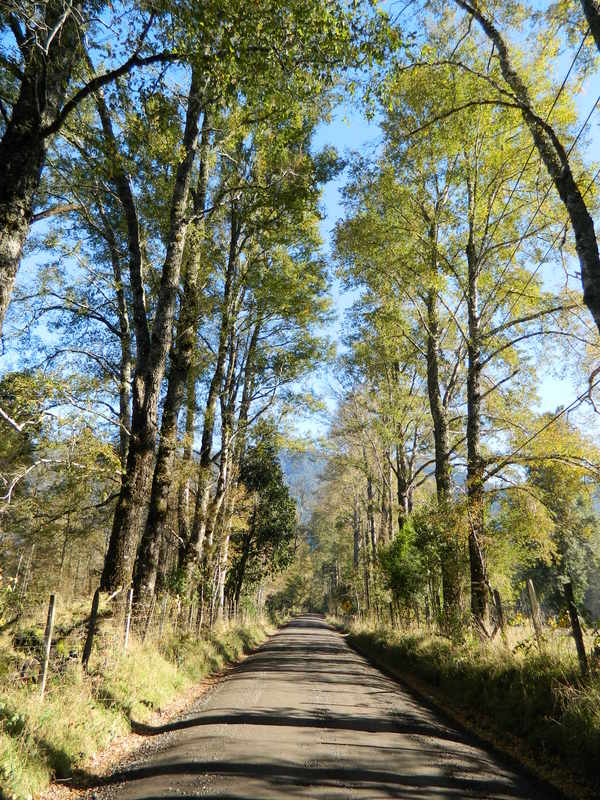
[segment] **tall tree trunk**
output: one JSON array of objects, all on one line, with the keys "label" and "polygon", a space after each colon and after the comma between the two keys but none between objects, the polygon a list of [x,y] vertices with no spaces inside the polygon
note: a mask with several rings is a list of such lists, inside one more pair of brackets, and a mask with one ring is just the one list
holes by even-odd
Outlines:
[{"label": "tall tree trunk", "polygon": [[133,578],[134,598],[139,613],[143,614],[145,607],[149,604],[154,593],[158,564],[160,545],[167,518],[169,494],[173,481],[173,471],[177,442],[177,427],[178,413],[182,402],[185,380],[182,374],[184,367],[182,363],[184,359],[172,354],[167,391],[161,425],[160,440],[154,469],[148,513],[143,533],[138,547]]},{"label": "tall tree trunk", "polygon": [[223,516],[223,532],[220,553],[218,589],[218,599],[217,618],[222,619],[224,614],[225,588],[229,563],[229,549],[235,500],[234,486],[232,481],[225,504],[225,508]]},{"label": "tall tree trunk", "polygon": [[386,452],[387,466],[387,505],[388,509],[387,524],[387,538],[390,543],[394,537],[393,529],[394,527],[393,516],[393,480],[394,478],[392,460],[392,454],[391,447],[388,447]]},{"label": "tall tree trunk", "polygon": [[364,579],[365,595],[365,609],[367,616],[371,608],[370,585],[370,574],[371,570],[370,557],[369,558],[370,552],[368,537],[367,527],[364,527],[362,532],[363,534],[362,546],[363,554]]},{"label": "tall tree trunk", "polygon": [[180,543],[180,553],[179,562],[183,560],[186,546],[191,534],[191,506],[190,502],[192,469],[193,465],[193,447],[196,413],[196,370],[193,364],[189,370],[186,391],[185,408],[186,412],[181,471],[182,475],[178,492],[178,524]]},{"label": "tall tree trunk", "polygon": [[226,528],[221,546],[221,552],[219,569],[218,592],[217,619],[222,619],[224,615],[225,599],[225,586],[228,568],[228,559],[231,530],[230,529],[231,525],[229,521]]},{"label": "tall tree trunk", "polygon": [[[246,358],[243,371],[244,375],[244,381],[237,424],[237,441],[233,455],[234,467],[237,471],[246,450],[248,418],[254,382],[255,358],[262,321],[259,315],[255,323],[249,338],[246,353]],[[236,575],[235,596],[235,602],[236,612],[243,583],[250,546],[253,539],[256,523],[257,506],[255,502],[250,530],[244,538],[244,547]],[[234,508],[233,485],[230,490],[231,499],[227,514],[228,536],[230,536],[231,520]],[[224,578],[220,594],[222,604],[224,595]]]},{"label": "tall tree trunk", "polygon": [[79,48],[78,21],[81,17],[82,2],[73,2],[71,11],[65,16],[65,3],[61,0],[50,0],[43,5],[45,12],[45,26],[49,32],[58,28],[56,35],[45,50],[30,34],[19,30],[19,22],[14,20],[14,32],[21,39],[18,43],[25,60],[24,70],[20,78],[19,92],[0,143],[0,163],[2,167],[2,179],[0,183],[0,336],[32,218],[34,205],[46,157],[47,139],[45,128],[55,120],[64,98]]},{"label": "tall tree trunk", "polygon": [[[131,432],[126,473],[117,502],[109,545],[101,581],[103,591],[113,591],[120,586],[128,585],[131,581],[141,524],[146,511],[157,433],[158,402],[171,340],[176,299],[189,216],[188,203],[191,175],[196,153],[201,109],[200,75],[194,68],[190,88],[182,146],[182,157],[177,166],[172,197],[168,238],[151,337],[147,333],[148,327],[143,296],[143,283],[141,279],[141,260],[136,251],[130,262],[135,261],[132,285],[134,296],[134,313],[138,345],[135,375],[133,385],[133,406]],[[117,187],[127,205],[132,201],[131,189],[125,175],[117,173]],[[139,250],[139,233],[130,244],[130,249]],[[104,103],[99,101],[99,111]]]},{"label": "tall tree trunk", "polygon": [[214,612],[217,593],[218,563],[219,549],[216,545],[215,534],[227,492],[230,488],[233,469],[233,416],[237,391],[236,369],[239,343],[237,336],[231,330],[228,345],[228,360],[225,381],[220,396],[221,422],[221,446],[219,462],[219,470],[214,495],[209,501],[203,523],[203,538],[201,542],[206,552],[199,554],[204,556],[203,580],[207,581],[207,576],[212,578],[211,601],[211,625],[214,618]]},{"label": "tall tree trunk", "polygon": [[206,521],[206,534],[209,544],[213,544],[214,533],[220,512],[231,484],[234,465],[233,439],[235,403],[237,392],[237,381],[236,370],[239,347],[239,341],[232,331],[230,335],[229,352],[229,357],[225,381],[220,398],[221,414],[221,447],[220,462],[215,494],[210,503]]},{"label": "tall tree trunk", "polygon": [[259,338],[262,327],[262,318],[259,316],[253,326],[248,342],[243,373],[244,379],[237,425],[237,444],[235,450],[235,457],[236,465],[239,465],[246,451],[248,422],[250,407],[252,401],[255,379],[255,361]]},{"label": "tall tree trunk", "polygon": [[450,493],[451,483],[450,473],[447,414],[442,399],[439,376],[439,358],[440,354],[438,304],[437,290],[433,289],[428,292],[427,299],[427,318],[428,322],[427,345],[427,385],[430,411],[433,422],[436,488],[438,499],[445,503]]},{"label": "tall tree trunk", "polygon": [[119,435],[120,445],[119,449],[122,473],[124,476],[126,468],[131,424],[130,404],[131,400],[131,382],[133,361],[131,347],[131,330],[127,302],[124,290],[120,256],[116,238],[110,221],[101,205],[97,204],[103,227],[103,232],[108,245],[111,261],[117,305],[117,311],[119,323],[121,355],[119,369]]},{"label": "tall tree trunk", "polygon": [[584,13],[597,47],[600,51],[600,2],[597,0],[581,0],[581,3]]},{"label": "tall tree trunk", "polygon": [[[427,320],[427,386],[430,412],[433,424],[434,440],[436,489],[438,505],[443,512],[449,502],[451,489],[448,417],[442,394],[440,382],[440,347],[439,294],[437,287],[431,287],[427,292],[426,298]],[[443,623],[447,631],[455,629],[459,621],[460,609],[460,583],[458,550],[453,531],[449,530],[447,540],[442,547],[441,562],[443,609]],[[428,232],[432,273],[436,277],[439,271],[438,258],[438,226],[437,222],[438,206],[437,203],[433,216],[427,220],[429,224]]]},{"label": "tall tree trunk", "polygon": [[[224,524],[224,545],[228,554],[232,515],[234,511],[236,476],[246,446],[248,417],[254,381],[255,357],[262,323],[260,315],[251,331],[245,353],[245,362],[236,376],[237,353],[240,346],[232,339],[230,345],[230,356],[227,376],[221,397],[222,443],[220,468],[215,495],[207,508],[204,526],[204,533],[211,545],[221,500],[225,495]],[[254,532],[257,511],[255,506],[250,534],[245,542],[246,548],[243,553],[236,579],[235,600],[236,608],[239,601],[250,545]],[[219,574],[219,615],[222,612],[227,565],[222,563],[218,566]],[[237,441],[233,446],[234,416],[239,380],[242,375],[244,379],[236,430]]]},{"label": "tall tree trunk", "polygon": [[469,523],[469,549],[471,592],[471,610],[474,617],[483,622],[487,616],[488,609],[487,584],[483,538],[485,530],[484,521],[484,464],[481,453],[480,435],[481,429],[481,341],[478,288],[479,266],[474,243],[474,224],[473,199],[474,191],[469,177],[469,236],[466,249],[468,272],[468,285],[467,294],[468,318],[467,415],[467,488]]},{"label": "tall tree trunk", "polygon": [[[426,303],[427,307],[427,383],[430,411],[433,423],[435,462],[435,475],[438,506],[443,511],[450,499],[451,482],[449,452],[447,411],[444,405],[440,388],[439,365],[440,356],[438,302],[437,288],[428,290]],[[443,621],[447,630],[453,629],[457,624],[460,611],[460,583],[457,547],[452,532],[449,532],[450,539],[443,546],[441,556],[442,589],[443,601]],[[435,247],[436,233],[432,233],[432,243]]]},{"label": "tall tree trunk", "polygon": [[379,523],[378,540],[385,544],[387,540],[387,533],[388,529],[387,522],[388,513],[387,500],[387,483],[384,478],[381,483],[380,490],[380,497],[379,508],[380,516]]},{"label": "tall tree trunk", "polygon": [[131,340],[127,321],[127,330],[121,324],[121,357],[119,367],[119,449],[122,473],[125,473],[127,461],[131,423],[131,415],[130,411],[132,366]]},{"label": "tall tree trunk", "polygon": [[360,529],[360,513],[358,496],[355,494],[354,498],[353,519],[353,536],[354,540],[353,557],[353,565],[355,570],[358,570],[359,565],[360,547],[360,538],[361,534]]},{"label": "tall tree trunk", "polygon": [[408,461],[404,449],[404,445],[398,443],[396,446],[396,467],[395,471],[396,477],[396,486],[398,506],[398,530],[401,531],[405,523],[410,512],[409,486],[407,478],[408,468]]},{"label": "tall tree trunk", "polygon": [[188,584],[194,567],[200,561],[206,530],[206,523],[210,498],[211,474],[211,455],[214,433],[216,405],[222,382],[224,363],[225,348],[220,347],[217,356],[217,361],[209,389],[205,410],[203,430],[199,462],[195,504],[193,521],[189,537],[182,545],[180,561],[180,568]]},{"label": "tall tree trunk", "polygon": [[[202,234],[201,225],[194,230],[194,236],[190,236],[187,243],[187,257],[184,270],[183,289],[175,341],[172,347],[166,399],[164,404],[159,444],[154,471],[148,516],[137,554],[134,575],[134,599],[142,614],[154,595],[160,545],[167,520],[169,495],[174,481],[174,465],[177,446],[177,423],[195,351],[198,320],[198,279],[201,248],[198,239]],[[199,185],[195,198],[195,213],[201,220],[204,214],[208,175],[207,169],[209,118],[205,111],[202,129]]]},{"label": "tall tree trunk", "polygon": [[155,586],[155,592],[157,594],[165,590],[167,586],[169,558],[170,554],[170,545],[167,533],[163,530],[163,535],[160,542],[159,549],[159,554],[157,576]]},{"label": "tall tree trunk", "polygon": [[215,367],[207,395],[199,460],[195,507],[192,527],[190,535],[184,546],[180,565],[186,582],[189,582],[194,567],[201,558],[209,510],[211,478],[211,455],[214,433],[217,402],[221,393],[228,347],[228,340],[232,323],[233,309],[233,299],[238,262],[238,244],[240,233],[240,228],[235,206],[232,205],[231,214],[229,255],[225,279],[220,328]]},{"label": "tall tree trunk", "polygon": [[[186,416],[181,471],[182,475],[178,492],[178,522],[180,541],[180,552],[178,563],[182,563],[187,545],[191,535],[191,512],[190,503],[196,411],[196,390],[197,368],[193,356],[187,372],[186,393]],[[208,146],[210,130],[208,113],[205,109],[202,132],[201,149],[201,158],[197,191],[194,197],[194,208],[196,215],[201,217],[201,234],[205,235],[206,225],[205,217],[208,188]],[[199,315],[199,286],[195,296],[195,305],[194,314]],[[198,240],[196,258],[200,251],[200,242]],[[199,278],[196,273],[196,283]]]},{"label": "tall tree trunk", "polygon": [[228,488],[229,474],[231,464],[230,441],[229,435],[227,432],[222,440],[222,447],[219,471],[215,492],[209,503],[204,528],[204,534],[209,556],[215,556],[215,534]]},{"label": "tall tree trunk", "polygon": [[377,544],[374,513],[374,499],[372,474],[367,462],[366,452],[363,447],[363,458],[367,471],[366,489],[367,493],[367,518],[368,532],[370,539],[370,544],[372,551],[372,560],[374,564],[376,559]]},{"label": "tall tree trunk", "polygon": [[[550,124],[535,112],[527,87],[513,66],[504,38],[491,20],[474,3],[463,0],[455,0],[456,4],[477,20],[497,51],[503,77],[515,96],[524,119],[529,128],[535,145],[553,183],[567,211],[575,237],[576,249],[579,259],[584,302],[590,311],[600,331],[600,256],[593,221],[576,181],[564,146]],[[596,38],[598,2],[582,2],[586,16],[590,12]]]},{"label": "tall tree trunk", "polygon": [[[386,446],[381,453],[381,465],[380,472],[381,476],[379,509],[380,513],[378,539],[385,544],[391,540],[389,533],[389,520],[391,519],[390,488],[391,475],[390,474],[390,454],[389,450]],[[383,424],[387,424],[386,419]]]}]

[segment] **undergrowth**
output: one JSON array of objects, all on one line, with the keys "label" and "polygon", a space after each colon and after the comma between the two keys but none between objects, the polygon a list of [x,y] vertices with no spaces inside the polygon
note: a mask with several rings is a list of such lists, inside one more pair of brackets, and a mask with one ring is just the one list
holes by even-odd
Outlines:
[{"label": "undergrowth", "polygon": [[268,633],[264,622],[257,621],[242,625],[222,626],[198,639],[190,634],[168,634],[159,645],[154,641],[143,643],[133,638],[125,655],[113,636],[104,635],[90,662],[90,673],[85,676],[77,659],[66,660],[50,677],[45,698],[40,700],[39,687],[35,681],[6,680],[9,674],[13,674],[18,658],[9,648],[0,649],[0,797],[10,800],[30,798],[44,790],[53,778],[65,778],[82,769],[90,756],[130,729],[130,719],[145,721],[153,711],[161,710],[180,693],[208,675],[235,661],[262,641]]},{"label": "undergrowth", "polygon": [[565,767],[576,777],[582,776],[586,784],[598,792],[600,788],[600,676],[597,672],[586,681],[580,680],[577,660],[571,648],[547,644],[541,653],[534,647],[511,648],[500,644],[488,644],[471,637],[459,643],[424,631],[404,632],[361,625],[351,625],[347,640],[359,650],[400,675],[411,675],[435,688],[451,707],[459,710],[462,717],[482,721],[501,739],[503,734],[517,737],[525,743],[533,758]]}]

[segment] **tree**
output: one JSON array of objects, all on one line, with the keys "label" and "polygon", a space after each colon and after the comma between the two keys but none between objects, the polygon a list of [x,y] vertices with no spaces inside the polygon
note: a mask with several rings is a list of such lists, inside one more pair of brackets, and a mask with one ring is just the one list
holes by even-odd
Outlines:
[{"label": "tree", "polygon": [[[466,481],[472,612],[479,621],[487,615],[489,581],[485,560],[485,484],[500,473],[499,442],[486,442],[486,428],[493,437],[495,423],[515,429],[522,424],[506,404],[516,373],[527,382],[527,357],[524,349],[537,338],[569,335],[566,324],[578,323],[567,315],[577,306],[571,296],[544,292],[536,270],[532,273],[526,268],[528,252],[535,254],[544,230],[556,231],[556,211],[546,195],[538,199],[539,164],[525,156],[528,138],[518,131],[518,112],[504,106],[470,103],[477,94],[481,74],[494,84],[498,78],[492,61],[485,63],[469,42],[449,45],[443,31],[438,34],[438,51],[428,42],[412,68],[393,68],[379,91],[385,144],[374,165],[358,162],[347,192],[349,216],[337,229],[337,251],[346,275],[364,290],[380,319],[395,302],[397,322],[390,332],[393,341],[404,337],[414,348],[405,355],[422,363],[419,373],[426,379],[433,436],[436,487],[440,507],[452,502],[451,464],[458,462],[466,442]],[[442,564],[445,614],[459,619],[459,542],[446,541],[448,549]],[[528,209],[546,208],[546,219],[534,227],[527,220]],[[568,94],[564,93],[556,109],[556,119],[569,120]],[[520,184],[519,205],[509,211],[516,173]],[[437,106],[454,110],[432,121],[432,109]],[[454,63],[467,61],[474,66],[456,76]],[[536,63],[536,75],[544,83],[541,64]],[[520,247],[526,251],[518,263],[514,258]],[[366,304],[361,318],[369,318]]]},{"label": "tree", "polygon": [[[535,561],[526,563],[519,577],[533,576],[542,599],[556,614],[564,609],[563,581],[572,580],[577,603],[582,605],[588,585],[596,583],[597,567],[597,528],[596,491],[599,457],[598,450],[580,430],[563,418],[559,418],[535,440],[531,444],[526,469],[526,479],[520,491],[528,491],[542,506],[547,516],[546,525],[548,544]],[[552,419],[552,415],[546,414],[539,419],[540,428]],[[528,515],[522,512],[521,517],[525,521]]]},{"label": "tree", "polygon": [[598,49],[600,51],[600,3],[596,0],[581,0],[581,6]]},{"label": "tree", "polygon": [[[134,326],[137,352],[133,386],[131,432],[125,476],[116,508],[101,584],[104,591],[127,585],[131,579],[141,519],[146,506],[148,488],[155,448],[159,394],[171,341],[176,299],[188,220],[188,202],[192,171],[196,155],[200,114],[202,109],[201,80],[198,70],[193,68],[181,144],[182,156],[177,166],[172,188],[169,228],[153,324],[150,330],[145,301],[138,222],[128,177],[118,167],[113,180],[127,219],[130,256],[130,276],[134,300]],[[100,100],[99,109],[105,135],[112,139],[111,124]]]},{"label": "tree", "polygon": [[[13,44],[0,59],[0,75],[2,123],[0,145],[0,161],[4,175],[0,190],[0,334],[27,236],[32,222],[49,143],[60,130],[71,113],[91,94],[137,67],[174,59],[173,53],[161,51],[142,55],[153,38],[155,14],[146,17],[145,8],[136,5],[125,12],[125,19],[119,19],[119,13],[110,4],[86,2],[65,3],[61,0],[50,0],[42,4],[16,0],[3,5],[0,15],[0,28],[4,41],[12,37]],[[104,22],[118,41],[119,29],[127,31],[128,44],[122,43],[128,55],[121,63],[97,74],[91,60],[86,62],[82,42],[86,38],[93,41],[98,32],[100,13],[94,22],[98,5],[109,17]],[[102,45],[98,45],[98,59],[111,55]],[[60,206],[43,213],[60,213]],[[86,63],[90,66],[91,75],[85,75]]]},{"label": "tree", "polygon": [[[514,66],[507,43],[496,24],[478,6],[462,0],[455,0],[456,4],[477,21],[494,46],[497,53],[502,74],[508,90],[496,84],[492,84],[498,94],[490,102],[519,109],[528,127],[535,146],[544,163],[553,184],[567,211],[575,237],[575,245],[579,260],[584,303],[588,308],[600,331],[600,257],[594,224],[583,193],[575,176],[568,149],[554,127],[539,114],[528,87]],[[595,30],[598,26],[596,3],[583,2],[583,7],[594,25]]]},{"label": "tree", "polygon": [[[4,409],[9,409],[13,422],[19,429],[5,431],[0,459],[0,478],[3,488],[0,504],[1,539],[5,564],[20,574],[19,597],[25,598],[23,582],[40,591],[53,584],[66,594],[83,591],[87,593],[105,546],[106,531],[119,485],[118,452],[97,428],[92,428],[92,420],[87,413],[66,409],[65,387],[69,384],[58,372],[11,372],[4,376],[0,388],[1,403]],[[23,576],[26,563],[28,575]]]},{"label": "tree", "polygon": [[[397,314],[389,334],[395,342],[396,354],[391,347],[387,354],[397,373],[407,371],[410,378],[410,393],[414,391],[415,379],[424,375],[431,418],[434,447],[435,478],[439,503],[443,506],[450,500],[451,482],[449,411],[455,399],[466,348],[460,343],[456,348],[456,356],[444,358],[441,345],[443,338],[448,351],[455,343],[452,319],[440,320],[440,311],[447,267],[444,261],[444,232],[449,222],[444,209],[456,180],[454,169],[449,163],[440,169],[440,150],[434,151],[434,141],[429,139],[407,157],[399,152],[393,141],[388,140],[386,151],[373,173],[365,169],[348,191],[354,215],[337,230],[338,252],[348,265],[351,274],[387,303],[392,302],[403,311]],[[449,547],[446,559],[442,561],[445,612],[451,627],[460,602],[456,558]],[[404,441],[399,448],[402,459],[396,471],[400,485],[406,478],[406,465],[410,464],[410,484],[424,473],[430,461],[414,466],[415,437],[412,460],[406,461]],[[413,373],[412,364],[423,359],[426,365]],[[446,297],[444,303],[458,308],[455,299]],[[385,314],[380,300],[377,307],[378,318]],[[398,336],[405,339],[405,346],[400,351]],[[390,259],[390,238],[395,241]]]},{"label": "tree", "polygon": [[296,503],[290,496],[278,459],[273,430],[268,424],[258,424],[253,434],[253,441],[241,462],[239,478],[245,489],[250,507],[247,527],[234,533],[235,554],[229,573],[229,591],[236,608],[239,604],[243,586],[253,583],[269,574],[273,574],[287,566],[293,554],[297,521],[296,516]]},{"label": "tree", "polygon": [[187,252],[184,256],[182,290],[180,297],[175,339],[171,347],[167,389],[162,415],[159,442],[154,469],[148,512],[143,534],[137,551],[133,580],[136,604],[150,601],[154,594],[160,548],[164,536],[167,517],[169,493],[173,482],[173,471],[177,446],[178,418],[183,401],[185,389],[189,383],[197,337],[201,270],[202,240],[208,182],[209,112],[204,108],[203,116],[198,184],[193,199],[193,210],[198,222],[187,242]]},{"label": "tree", "polygon": [[385,580],[392,594],[393,601],[397,608],[401,606],[411,608],[426,583],[422,549],[416,543],[416,534],[411,524],[407,522],[392,543],[380,552],[379,559]]}]

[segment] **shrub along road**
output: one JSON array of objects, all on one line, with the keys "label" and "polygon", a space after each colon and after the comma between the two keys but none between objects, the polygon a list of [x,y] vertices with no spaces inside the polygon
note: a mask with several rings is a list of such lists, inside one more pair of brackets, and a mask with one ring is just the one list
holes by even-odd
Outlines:
[{"label": "shrub along road", "polygon": [[341,635],[335,632],[318,616],[306,615],[288,624],[206,695],[186,718],[160,728],[144,728],[145,733],[164,737],[164,741],[147,760],[136,763],[109,778],[104,793],[126,800],[202,796],[225,799],[242,798],[407,798],[475,798],[547,800],[555,796],[549,789],[506,764],[419,702],[349,648]]}]

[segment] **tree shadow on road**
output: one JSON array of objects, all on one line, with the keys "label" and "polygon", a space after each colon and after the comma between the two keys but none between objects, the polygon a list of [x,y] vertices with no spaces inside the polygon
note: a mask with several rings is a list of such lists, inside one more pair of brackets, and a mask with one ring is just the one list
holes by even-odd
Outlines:
[{"label": "tree shadow on road", "polygon": [[404,719],[391,714],[382,716],[340,714],[328,714],[324,708],[323,713],[313,715],[298,713],[297,709],[279,707],[275,709],[244,711],[232,709],[224,709],[220,711],[209,711],[196,717],[184,719],[158,726],[152,726],[132,721],[132,730],[140,735],[153,736],[179,730],[210,725],[254,725],[284,727],[313,728],[328,730],[344,730],[371,733],[386,733],[410,735],[435,736],[435,738],[465,744],[466,740],[459,731],[434,728],[425,721],[408,718]]},{"label": "tree shadow on road", "polygon": [[[120,770],[105,779],[86,776],[84,786],[122,786],[116,793],[130,800],[154,800],[172,796],[182,800],[204,794],[222,800],[258,800],[262,797],[338,799],[356,791],[358,796],[411,799],[477,797],[530,800],[558,800],[559,795],[517,773],[507,772],[486,758],[486,754],[472,747],[473,738],[452,726],[445,724],[407,697],[401,717],[386,702],[363,706],[366,713],[335,711],[331,702],[304,712],[300,707],[250,708],[214,707],[221,695],[213,695],[213,707],[191,717],[156,726],[131,721],[134,732],[149,737],[190,729],[198,730],[187,740],[178,737],[149,762]],[[320,695],[358,693],[372,701],[374,695],[394,693],[398,687],[392,680],[375,672],[362,658],[350,654],[341,637],[333,637],[323,619],[316,616],[295,620],[229,674],[221,685],[224,690],[230,681],[246,681],[251,685],[275,680],[292,692],[299,682],[308,682]],[[338,735],[336,760],[299,763],[282,758],[282,749],[274,747],[257,755],[248,744],[256,738],[265,740],[266,731],[238,730],[236,726],[265,726],[273,728],[272,739],[297,736],[289,729],[298,728],[298,738],[302,738],[302,729],[315,729],[314,738],[335,736],[332,731],[369,733],[368,744],[364,738]],[[237,743],[230,759],[219,749],[216,760],[206,759],[210,743],[220,739]],[[413,752],[421,755],[421,769],[411,768]],[[442,767],[439,755],[444,750],[452,755]],[[190,761],[190,745],[200,758]],[[309,638],[301,631],[312,628]],[[396,740],[388,737],[397,734],[404,735]]]},{"label": "tree shadow on road", "polygon": [[[315,794],[315,790],[339,790],[351,786],[355,789],[376,790],[377,797],[392,797],[410,800],[426,797],[447,797],[461,798],[474,796],[504,799],[529,797],[536,800],[552,800],[549,794],[523,794],[524,785],[492,777],[480,779],[476,774],[465,777],[444,774],[434,769],[429,774],[406,774],[383,769],[372,769],[347,765],[337,766],[307,766],[271,759],[251,763],[238,761],[189,761],[170,763],[155,763],[117,773],[102,781],[102,785],[126,784],[150,779],[155,782],[151,790],[158,794],[136,793],[136,800],[152,797],[165,797],[165,788],[171,788],[169,781],[163,782],[161,778],[188,778],[191,785],[200,776],[216,776],[243,779],[244,794],[226,794],[212,793],[211,797],[251,798],[257,800],[261,794],[248,794],[247,781],[257,782],[256,789],[260,792],[260,786],[272,796],[273,789],[280,788],[281,797],[306,796],[307,787],[311,787],[311,797],[327,797]],[[180,789],[185,788],[179,784],[173,795],[181,799]]]}]

